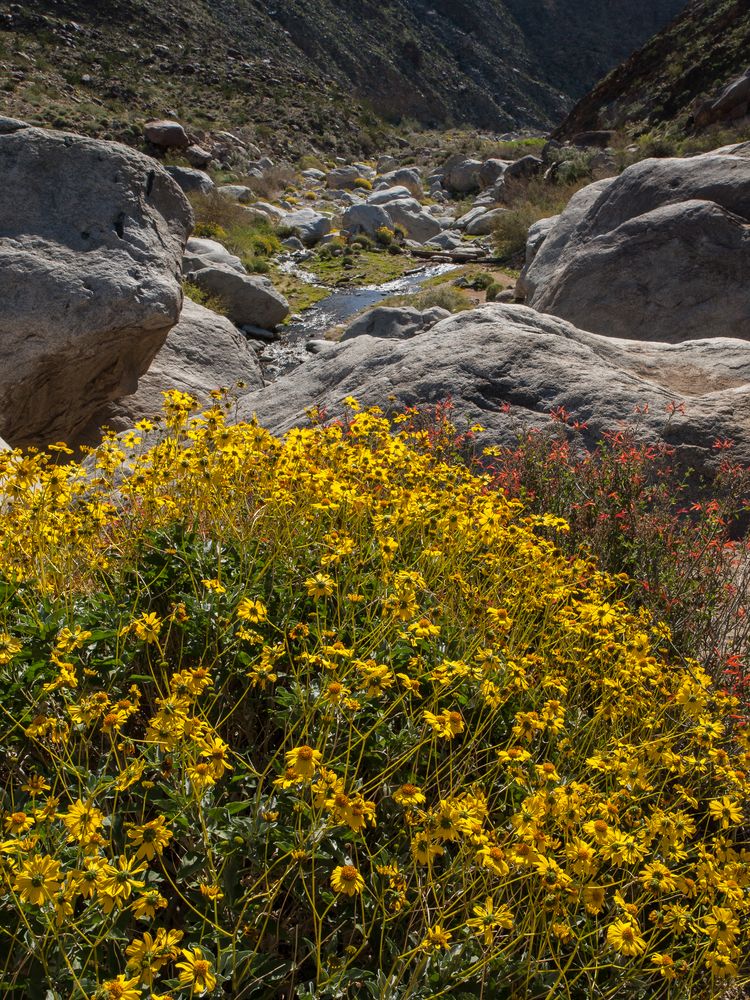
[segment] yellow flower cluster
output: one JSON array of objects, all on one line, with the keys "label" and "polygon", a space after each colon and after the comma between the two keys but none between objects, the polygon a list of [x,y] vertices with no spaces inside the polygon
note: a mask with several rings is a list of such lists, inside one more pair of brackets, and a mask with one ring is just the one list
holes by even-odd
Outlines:
[{"label": "yellow flower cluster", "polygon": [[[567,526],[556,518],[533,518],[459,463],[443,461],[441,439],[404,419],[392,424],[377,411],[354,412],[342,426],[292,431],[282,443],[254,424],[230,426],[221,404],[193,417],[190,397],[171,393],[159,443],[141,451],[140,432],[105,442],[82,468],[39,453],[0,455],[0,578],[0,705],[17,765],[5,781],[0,849],[0,932],[5,935],[5,977],[54,983],[59,996],[157,997],[167,981],[173,995],[250,994],[256,985],[290,996],[295,977],[345,991],[351,977],[388,975],[393,995],[499,994],[511,982],[521,996],[614,996],[630,984],[655,996],[674,980],[678,997],[711,997],[726,978],[747,983],[750,948],[750,740],[731,697],[716,688],[698,663],[670,659],[668,629],[622,602],[622,584],[586,558],[566,558],[546,536]],[[296,927],[294,962],[284,948]]]}]

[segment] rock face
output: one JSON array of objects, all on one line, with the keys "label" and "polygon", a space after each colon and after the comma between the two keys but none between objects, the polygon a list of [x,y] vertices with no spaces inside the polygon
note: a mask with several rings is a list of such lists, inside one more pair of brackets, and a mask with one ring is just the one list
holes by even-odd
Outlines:
[{"label": "rock face", "polygon": [[74,437],[99,407],[109,400],[132,393],[179,315],[182,299],[180,268],[183,249],[192,224],[191,208],[177,185],[155,161],[126,147],[66,133],[24,128],[0,136],[0,434],[15,446]]},{"label": "rock face", "polygon": [[389,307],[381,306],[368,311],[349,325],[340,338],[341,343],[360,336],[388,339],[408,339],[428,329],[441,320],[448,318],[451,314],[446,310],[439,307],[435,307],[422,311],[412,307]]},{"label": "rock face", "polygon": [[[742,340],[714,339],[675,345],[617,340],[580,331],[570,324],[522,306],[492,304],[452,316],[409,340],[382,340],[362,335],[311,361],[270,386],[239,401],[239,419],[248,419],[255,413],[262,424],[278,434],[305,423],[305,410],[312,405],[323,405],[332,419],[342,412],[341,400],[351,394],[367,407],[392,399],[394,407],[439,402],[451,396],[459,420],[466,425],[478,422],[486,428],[479,443],[513,445],[519,428],[548,427],[550,410],[562,406],[577,419],[588,422],[585,438],[592,446],[604,430],[617,428],[639,405],[649,410],[638,417],[640,432],[653,442],[664,440],[678,449],[678,458],[698,469],[709,469],[717,454],[712,445],[718,437],[734,439],[736,461],[750,463],[750,353]],[[677,404],[678,410],[667,419],[668,404]]]},{"label": "rock face", "polygon": [[739,155],[707,154],[687,159],[646,160],[625,170],[619,177],[598,182],[576,194],[546,238],[524,278],[528,290],[527,303],[542,312],[552,313],[590,331],[610,336],[671,342],[714,336],[750,339],[750,165],[750,160]]},{"label": "rock face", "polygon": [[174,389],[196,396],[201,404],[208,403],[211,390],[223,387],[233,388],[238,381],[245,383],[245,388],[238,390],[240,395],[263,387],[263,381],[255,352],[229,320],[186,298],[178,323],[171,331],[148,371],[139,381],[137,392],[107,405],[96,416],[91,425],[97,428],[107,426],[118,432],[132,427],[138,420],[158,416],[162,412],[163,392]]},{"label": "rock face", "polygon": [[449,190],[457,194],[466,194],[480,189],[480,174],[483,164],[479,161],[471,159],[465,159],[457,156],[449,159],[445,165],[443,183]]}]

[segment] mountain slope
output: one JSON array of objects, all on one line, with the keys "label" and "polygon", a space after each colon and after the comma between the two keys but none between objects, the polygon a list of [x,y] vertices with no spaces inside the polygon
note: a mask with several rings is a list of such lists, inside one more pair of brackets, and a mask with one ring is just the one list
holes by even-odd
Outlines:
[{"label": "mountain slope", "polygon": [[700,98],[714,93],[750,66],[750,5],[747,0],[694,0],[686,11],[604,80],[575,107],[556,134],[564,138],[582,131],[640,123],[645,127],[671,122],[678,126],[688,126]]},{"label": "mountain slope", "polygon": [[500,131],[521,127],[547,128],[600,76],[682,8],[687,0],[630,0],[613,5],[609,0],[258,0],[26,0],[0,13],[0,87],[5,112],[123,137],[136,117],[174,112],[193,125],[252,123],[267,133],[315,135],[323,145],[336,146],[356,130],[365,141],[379,130],[378,116],[396,120],[408,117],[430,125],[468,124]]}]

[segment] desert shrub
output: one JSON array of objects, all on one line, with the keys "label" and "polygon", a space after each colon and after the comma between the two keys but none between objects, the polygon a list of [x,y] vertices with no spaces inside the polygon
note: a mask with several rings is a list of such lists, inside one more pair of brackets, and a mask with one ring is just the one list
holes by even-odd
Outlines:
[{"label": "desert shrub", "polygon": [[350,246],[366,250],[374,249],[376,243],[371,237],[364,233],[358,233],[349,240]]},{"label": "desert shrub", "polygon": [[229,238],[229,233],[220,225],[214,222],[199,222],[195,224],[192,235],[198,238],[203,238],[216,240],[223,243]]},{"label": "desert shrub", "polygon": [[184,295],[193,301],[213,311],[222,315],[226,315],[226,307],[222,299],[217,296],[211,294],[192,282],[184,281],[182,286]]},{"label": "desert shrub", "polygon": [[297,163],[298,169],[300,172],[308,169],[315,169],[323,171],[327,171],[327,167],[324,161],[317,156],[312,154],[303,154],[299,159]]},{"label": "desert shrub", "polygon": [[509,210],[498,217],[493,230],[493,237],[498,256],[509,261],[521,260],[524,254],[529,227],[541,219],[558,214],[564,209],[572,196],[585,185],[585,181],[558,185],[547,182],[540,178],[533,178],[529,181],[506,185],[504,198]]},{"label": "desert shrub", "polygon": [[[274,231],[270,223],[257,218],[255,214],[249,212],[241,205],[216,193],[208,195],[192,194],[190,200],[194,210],[196,221],[196,231],[208,232],[221,230],[224,234],[220,241],[231,251],[244,259],[252,259],[258,256],[270,256],[281,251],[279,233]],[[210,238],[219,239],[218,235]]]},{"label": "desert shrub", "polygon": [[[587,425],[561,409],[552,414],[551,431],[520,434],[516,448],[492,448],[496,482],[512,496],[520,497],[534,511],[550,511],[565,518],[571,529],[561,544],[570,551],[588,550],[608,571],[629,574],[633,599],[670,625],[672,639],[683,655],[698,657],[715,676],[727,681],[726,669],[747,668],[750,682],[750,542],[746,536],[750,510],[750,471],[732,461],[731,442],[716,441],[717,473],[709,482],[676,465],[674,449],[643,440],[635,423],[583,447]],[[750,683],[745,697],[750,705]]]},{"label": "desert shrub", "polygon": [[491,302],[495,301],[497,297],[504,288],[498,283],[494,281],[486,287],[486,301]]},{"label": "desert shrub", "polygon": [[290,166],[286,164],[276,164],[264,170],[262,177],[246,176],[240,176],[236,182],[247,186],[260,200],[272,200],[278,198],[281,194],[300,180],[298,173]]},{"label": "desert shrub", "polygon": [[628,581],[608,575],[594,560],[560,551],[569,526],[555,514],[536,515],[454,460],[460,441],[448,423],[355,410],[338,425],[292,432],[282,443],[253,423],[229,426],[219,404],[193,420],[189,396],[167,394],[165,434],[151,449],[138,445],[147,423],[124,439],[108,439],[83,468],[39,452],[0,455],[4,490],[0,512],[0,682],[3,828],[0,915],[5,995],[61,998],[226,995],[253,999],[365,996],[425,1000],[438,997],[714,997],[729,980],[748,982],[748,733],[735,722],[737,701],[713,685],[699,663],[669,656],[669,627],[620,600]]},{"label": "desert shrub", "polygon": [[393,230],[386,226],[380,226],[375,233],[375,241],[379,246],[390,247],[393,243],[395,234]]},{"label": "desert shrub", "polygon": [[370,191],[372,190],[372,182],[365,178],[359,177],[354,180],[354,187],[361,190]]},{"label": "desert shrub", "polygon": [[479,272],[470,279],[468,283],[468,287],[479,291],[488,289],[494,282],[492,275],[486,272]]}]

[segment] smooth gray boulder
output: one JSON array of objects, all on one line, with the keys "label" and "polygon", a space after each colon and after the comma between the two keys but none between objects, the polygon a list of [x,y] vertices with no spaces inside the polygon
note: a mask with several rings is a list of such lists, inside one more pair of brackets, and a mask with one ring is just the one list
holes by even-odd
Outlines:
[{"label": "smooth gray boulder", "polygon": [[376,191],[386,188],[405,187],[413,197],[418,200],[423,197],[423,185],[421,173],[416,167],[403,167],[388,172],[378,177],[374,185]]},{"label": "smooth gray boulder", "polygon": [[734,439],[733,460],[750,464],[750,353],[744,340],[712,339],[677,345],[618,340],[584,332],[561,320],[522,306],[492,304],[451,316],[410,340],[384,340],[363,335],[339,345],[337,353],[310,361],[272,385],[239,401],[238,420],[250,419],[255,413],[262,425],[279,434],[307,423],[306,409],[318,404],[333,420],[344,412],[343,398],[354,395],[364,406],[391,404],[393,408],[440,402],[451,397],[459,426],[483,425],[479,443],[515,446],[519,429],[548,428],[550,411],[561,406],[588,427],[581,430],[584,442],[592,447],[605,431],[620,429],[639,405],[638,428],[643,440],[675,446],[678,461],[709,472],[722,458],[713,446],[717,438]]},{"label": "smooth gray boulder", "polygon": [[272,330],[289,314],[289,303],[273,286],[268,277],[244,275],[225,265],[212,265],[187,274],[188,279],[210,295],[217,297],[225,308],[227,316],[238,325],[256,326],[266,330]]},{"label": "smooth gray boulder", "polygon": [[182,302],[181,263],[184,246],[193,221],[190,206],[180,188],[154,160],[125,146],[67,133],[26,127],[0,136],[0,435],[15,446],[74,438],[96,410],[109,400],[131,393],[178,319]]},{"label": "smooth gray boulder", "polygon": [[501,208],[490,208],[483,211],[475,217],[471,219],[465,227],[464,231],[467,235],[474,236],[481,236],[490,235],[503,215],[507,213],[509,209]]},{"label": "smooth gray boulder", "polygon": [[371,237],[375,235],[380,228],[393,229],[393,222],[385,207],[369,204],[359,204],[349,207],[342,215],[342,226],[344,230],[353,235],[363,233]]},{"label": "smooth gray boulder", "polygon": [[170,332],[147,372],[140,379],[135,393],[107,405],[96,416],[87,437],[91,439],[94,430],[106,427],[119,432],[134,426],[141,419],[151,419],[162,414],[163,392],[174,389],[196,396],[200,405],[208,405],[212,390],[226,387],[241,396],[263,387],[264,383],[256,353],[230,320],[186,298],[178,323]]},{"label": "smooth gray boulder", "polygon": [[285,214],[280,221],[281,226],[294,230],[294,234],[307,246],[313,246],[331,232],[332,226],[331,218],[310,208],[303,208]]},{"label": "smooth gray boulder", "polygon": [[177,166],[167,166],[165,169],[185,193],[190,193],[195,192],[206,195],[211,194],[215,189],[215,185],[213,181],[206,173],[201,170]]},{"label": "smooth gray boulder", "polygon": [[426,211],[416,199],[399,199],[388,203],[384,207],[391,218],[393,226],[397,226],[403,229],[410,238],[421,244],[425,243],[442,231],[442,224]]},{"label": "smooth gray boulder", "polygon": [[233,254],[217,241],[203,238],[191,237],[187,243],[183,258],[182,269],[185,274],[215,265],[226,266],[243,274],[248,273],[239,257]]},{"label": "smooth gray boulder", "polygon": [[391,307],[379,306],[356,318],[345,330],[340,338],[341,343],[360,336],[388,339],[408,339],[423,332],[451,315],[449,311],[438,307],[422,310],[411,307]]},{"label": "smooth gray boulder", "polygon": [[687,159],[646,160],[627,169],[619,177],[600,182],[578,193],[550,232],[525,276],[528,304],[541,311],[557,315],[593,332],[619,337],[675,342],[712,336],[750,339],[750,285],[746,280],[750,265],[750,160],[741,156],[707,154]]},{"label": "smooth gray boulder", "polygon": [[450,191],[457,194],[467,194],[479,190],[480,186],[480,173],[482,166],[481,161],[452,156],[446,164],[442,183]]}]

